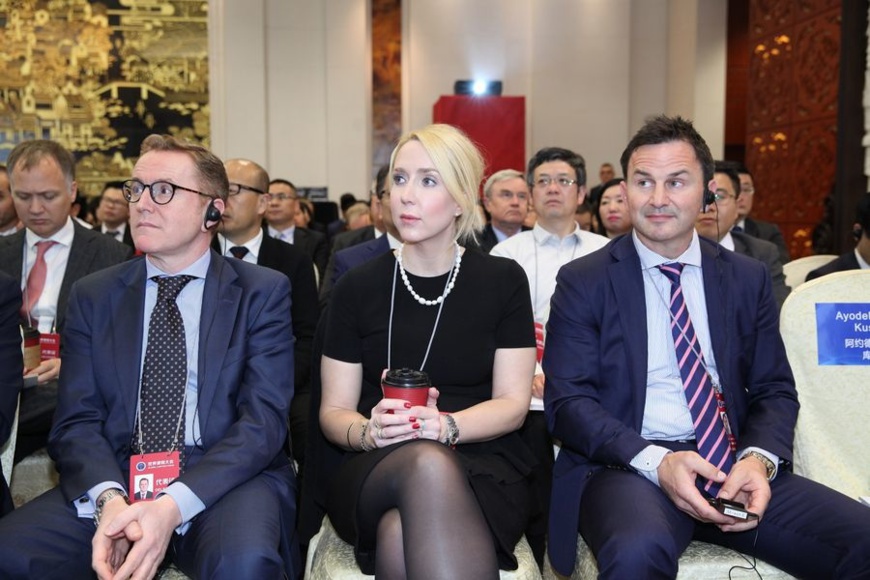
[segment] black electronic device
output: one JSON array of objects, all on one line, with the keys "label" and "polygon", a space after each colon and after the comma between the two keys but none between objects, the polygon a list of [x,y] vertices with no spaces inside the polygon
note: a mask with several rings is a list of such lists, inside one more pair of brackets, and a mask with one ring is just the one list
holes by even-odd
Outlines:
[{"label": "black electronic device", "polygon": [[754,513],[747,511],[744,504],[742,503],[721,498],[708,498],[708,501],[712,507],[724,515],[737,519],[744,520],[757,519],[758,515]]}]

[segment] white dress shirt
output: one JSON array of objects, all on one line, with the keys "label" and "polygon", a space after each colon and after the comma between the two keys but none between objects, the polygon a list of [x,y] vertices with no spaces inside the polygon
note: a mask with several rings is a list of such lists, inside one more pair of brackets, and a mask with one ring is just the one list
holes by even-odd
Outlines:
[{"label": "white dress shirt", "polygon": [[295,224],[290,227],[284,230],[278,230],[274,228],[270,225],[268,228],[269,235],[274,238],[277,238],[288,243],[293,244],[295,236],[295,228],[296,230]]},{"label": "white dress shirt", "polygon": [[[605,237],[583,230],[575,223],[575,230],[563,238],[546,230],[538,222],[532,230],[519,232],[493,247],[490,255],[510,258],[519,263],[526,273],[529,283],[535,321],[545,327],[549,316],[550,300],[556,288],[556,277],[560,268],[567,263],[604,247],[610,241]],[[543,411],[543,400],[534,396],[529,409]],[[540,364],[536,364],[536,375],[542,372]]]},{"label": "white dress shirt", "polygon": [[49,333],[54,331],[57,315],[58,298],[65,274],[75,230],[72,221],[68,218],[64,226],[53,235],[48,238],[42,238],[27,228],[25,235],[25,248],[22,266],[22,289],[24,302],[28,299],[26,289],[28,277],[37,257],[37,242],[50,240],[57,242],[45,252],[44,258],[47,266],[45,284],[42,292],[32,311],[35,319],[31,321],[31,326],[36,325],[40,333]]},{"label": "white dress shirt", "polygon": [[105,223],[100,226],[101,233],[106,234],[110,231],[116,232],[111,236],[117,241],[123,243],[123,241],[127,226],[127,222],[122,222],[118,227],[110,229]]},{"label": "white dress shirt", "polygon": [[248,251],[242,259],[248,263],[257,264],[259,253],[263,238],[263,230],[259,228],[255,237],[240,245],[232,242],[220,233],[218,233],[218,240],[221,250],[222,255],[229,257],[234,257],[231,252],[231,248],[238,246],[245,247]]}]

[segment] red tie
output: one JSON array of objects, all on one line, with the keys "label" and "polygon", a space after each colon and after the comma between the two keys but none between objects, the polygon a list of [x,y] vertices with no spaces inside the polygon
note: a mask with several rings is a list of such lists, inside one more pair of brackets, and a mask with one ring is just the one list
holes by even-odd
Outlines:
[{"label": "red tie", "polygon": [[52,241],[41,241],[36,243],[37,251],[37,255],[36,260],[29,274],[25,290],[25,300],[23,304],[21,314],[26,320],[41,296],[45,285],[46,279],[47,267],[45,259],[45,255],[46,251],[58,242]]}]

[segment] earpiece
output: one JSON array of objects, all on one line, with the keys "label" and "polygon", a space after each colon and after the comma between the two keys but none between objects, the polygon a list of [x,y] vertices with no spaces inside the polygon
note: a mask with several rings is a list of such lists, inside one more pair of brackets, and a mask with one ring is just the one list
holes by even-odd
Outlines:
[{"label": "earpiece", "polygon": [[[211,228],[216,226],[221,220],[222,216],[222,212],[215,206],[214,199],[212,199],[206,209],[204,220],[204,224],[206,228]],[[212,225],[208,225],[211,221]]]},{"label": "earpiece", "polygon": [[705,190],[702,209],[702,213],[706,213],[709,206],[715,203],[715,192],[709,190]]}]

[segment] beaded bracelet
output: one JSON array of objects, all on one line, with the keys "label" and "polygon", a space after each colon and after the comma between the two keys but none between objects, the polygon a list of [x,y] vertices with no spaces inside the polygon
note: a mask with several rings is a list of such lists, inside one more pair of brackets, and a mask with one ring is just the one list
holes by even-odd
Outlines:
[{"label": "beaded bracelet", "polygon": [[373,451],[374,447],[369,445],[366,439],[367,428],[369,423],[367,420],[362,425],[360,436],[360,447],[363,452]]}]

